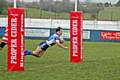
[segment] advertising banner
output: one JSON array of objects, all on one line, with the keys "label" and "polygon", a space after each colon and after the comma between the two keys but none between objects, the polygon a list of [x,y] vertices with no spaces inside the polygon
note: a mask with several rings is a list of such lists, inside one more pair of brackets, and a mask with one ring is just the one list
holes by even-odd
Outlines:
[{"label": "advertising banner", "polygon": [[8,11],[8,71],[23,71],[24,69],[24,9],[18,8],[9,8]]},{"label": "advertising banner", "polygon": [[107,32],[100,32],[100,39],[103,40],[120,40],[120,32],[111,32],[105,31]]},{"label": "advertising banner", "polygon": [[82,12],[71,12],[70,15],[70,62],[82,62],[82,24],[83,26],[82,15],[83,15]]}]

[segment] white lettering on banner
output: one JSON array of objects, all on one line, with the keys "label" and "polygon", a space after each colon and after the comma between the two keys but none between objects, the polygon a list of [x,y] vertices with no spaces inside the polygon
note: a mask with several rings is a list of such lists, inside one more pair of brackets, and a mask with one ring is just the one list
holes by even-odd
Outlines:
[{"label": "white lettering on banner", "polygon": [[[11,39],[11,64],[17,64],[17,40],[15,39]],[[17,18],[11,18],[11,37],[13,38],[17,37]]]},{"label": "white lettering on banner", "polygon": [[24,65],[24,60],[23,62],[24,58],[23,55],[24,57],[24,37],[22,33],[21,38],[21,56],[20,67],[23,67]]},{"label": "white lettering on banner", "polygon": [[24,47],[24,37],[22,33],[21,38],[21,47]]},{"label": "white lettering on banner", "polygon": [[24,27],[23,29],[24,26],[24,22],[23,24],[24,19],[24,15],[22,13],[21,18],[21,31],[24,31]]},{"label": "white lettering on banner", "polygon": [[11,42],[11,47],[17,47],[17,39],[12,39]]},{"label": "white lettering on banner", "polygon": [[21,14],[21,54],[20,67],[23,67],[24,65],[24,16],[25,15]]},{"label": "white lettering on banner", "polygon": [[16,24],[17,21],[17,18],[12,18],[11,21],[11,26],[17,26],[17,22]]},{"label": "white lettering on banner", "polygon": [[8,36],[9,40],[8,45],[8,71],[23,71],[24,69],[23,63],[24,61],[23,62],[24,55],[24,51],[23,53],[24,49],[24,9],[20,8],[15,8],[17,9],[11,8],[9,8],[8,11],[8,34],[9,32]]},{"label": "white lettering on banner", "polygon": [[[24,60],[23,62],[24,58],[25,57],[21,57],[20,66],[21,67],[25,66],[24,65]],[[24,51],[23,50],[25,49],[21,48],[21,56],[24,56]]]},{"label": "white lettering on banner", "polygon": [[73,43],[73,56],[78,56],[78,41],[77,37],[78,33],[77,26],[77,20],[73,20],[72,24],[73,24],[72,30],[73,32],[72,31],[73,37],[73,41],[72,39]]},{"label": "white lettering on banner", "polygon": [[73,26],[72,28],[73,32],[72,34],[74,35],[77,35],[77,20],[73,20],[73,24],[72,22]]},{"label": "white lettering on banner", "polygon": [[78,56],[77,52],[78,50],[77,44],[78,46],[77,40],[78,42],[77,37],[73,37],[73,56]]},{"label": "white lettering on banner", "polygon": [[17,37],[17,18],[12,18],[11,21],[11,37]]},{"label": "white lettering on banner", "polygon": [[17,56],[16,58],[17,54],[17,48],[16,50],[17,44],[17,40],[16,39],[12,39],[11,42],[11,64],[17,64]]},{"label": "white lettering on banner", "polygon": [[[16,30],[12,30],[11,33],[12,38],[13,37],[17,37],[17,31]],[[11,29],[13,29],[12,27]]]}]

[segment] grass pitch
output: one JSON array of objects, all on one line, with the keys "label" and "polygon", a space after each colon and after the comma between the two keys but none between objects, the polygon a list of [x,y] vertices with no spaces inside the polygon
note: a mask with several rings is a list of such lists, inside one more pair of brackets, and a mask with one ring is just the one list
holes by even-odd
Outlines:
[{"label": "grass pitch", "polygon": [[[47,19],[51,18],[54,19],[58,18],[59,19],[69,19],[70,18],[69,15],[71,14],[67,13],[57,13],[43,10],[32,8],[26,8],[25,11],[26,9],[25,13],[26,11],[26,18],[40,18],[45,19],[43,18]],[[101,10],[98,15],[98,20],[120,20],[120,7],[104,7],[104,10]],[[84,19],[88,20],[92,19],[91,14],[89,13],[84,13]],[[2,14],[4,15],[0,15],[0,17],[7,17],[7,15],[6,15]],[[3,12],[5,12],[5,14],[7,14],[7,9]]]},{"label": "grass pitch", "polygon": [[[83,50],[83,62],[82,64],[78,63],[72,63],[72,65],[69,61],[69,48],[68,50],[64,50],[56,46],[49,48],[45,55],[44,55],[40,58],[36,58],[32,56],[26,56],[25,59],[25,71],[23,72],[15,72],[11,73],[7,72],[7,47],[0,51],[0,80],[120,80],[120,75],[119,77],[120,71],[120,43],[104,42],[84,42],[83,45],[84,45]],[[41,40],[26,40],[26,49],[34,50],[39,42],[41,42]],[[69,41],[65,43],[68,47],[69,45]]]}]

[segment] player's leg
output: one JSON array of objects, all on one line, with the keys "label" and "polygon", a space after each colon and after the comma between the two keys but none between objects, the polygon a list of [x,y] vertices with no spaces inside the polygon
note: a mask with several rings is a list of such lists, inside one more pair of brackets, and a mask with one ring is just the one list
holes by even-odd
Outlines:
[{"label": "player's leg", "polygon": [[1,42],[0,45],[0,50],[2,50],[5,46],[6,44],[7,46],[7,43]]},{"label": "player's leg", "polygon": [[43,42],[39,44],[39,45],[34,51],[26,50],[25,49],[25,53],[24,51],[25,55],[32,55],[37,57],[41,57],[47,49],[47,48],[50,46],[45,43],[47,42]]},{"label": "player's leg", "polygon": [[1,50],[2,50],[1,46],[0,49]]},{"label": "player's leg", "polygon": [[0,42],[0,50],[2,50],[2,47]]},{"label": "player's leg", "polygon": [[33,51],[32,55],[37,57],[41,57],[44,53],[44,52],[39,46],[36,48],[37,49]]},{"label": "player's leg", "polygon": [[44,53],[44,52],[39,46],[33,51],[29,50],[25,50],[24,54],[25,52],[25,55],[32,55],[38,57],[42,56]]},{"label": "player's leg", "polygon": [[49,46],[46,42],[46,41],[42,42],[41,42],[38,47],[37,47],[35,51],[33,51],[33,55],[37,57],[41,57],[45,52],[48,48]]},{"label": "player's leg", "polygon": [[37,57],[38,52],[42,51],[39,46],[33,51],[29,50],[25,50],[24,53],[24,55],[33,55]]},{"label": "player's leg", "polygon": [[39,53],[39,57],[40,57],[46,52],[44,51],[43,51]]}]

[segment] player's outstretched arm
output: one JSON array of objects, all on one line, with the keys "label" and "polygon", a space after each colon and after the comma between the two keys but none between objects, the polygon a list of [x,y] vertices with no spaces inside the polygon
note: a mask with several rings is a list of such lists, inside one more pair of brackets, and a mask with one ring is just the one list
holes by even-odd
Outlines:
[{"label": "player's outstretched arm", "polygon": [[69,48],[65,46],[59,42],[56,42],[56,44],[60,47],[64,49],[68,49]]}]

